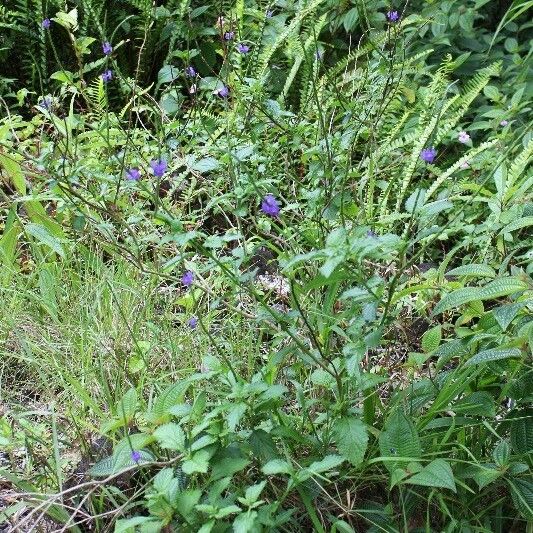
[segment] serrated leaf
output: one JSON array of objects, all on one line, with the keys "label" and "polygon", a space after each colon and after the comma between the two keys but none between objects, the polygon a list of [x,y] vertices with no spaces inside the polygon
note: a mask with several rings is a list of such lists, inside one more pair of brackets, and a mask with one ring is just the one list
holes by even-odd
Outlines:
[{"label": "serrated leaf", "polygon": [[243,457],[225,457],[214,464],[212,471],[211,477],[211,481],[217,480],[223,478],[232,476],[236,473],[244,469],[250,463],[249,460]]},{"label": "serrated leaf", "polygon": [[501,306],[493,310],[493,315],[503,331],[505,331],[516,316],[520,309],[526,304],[522,303],[515,303],[507,305]]},{"label": "serrated leaf", "polygon": [[449,464],[443,459],[435,459],[419,472],[407,480],[406,483],[431,487],[446,488],[456,492],[456,486],[452,470]]},{"label": "serrated leaf", "polygon": [[322,460],[313,462],[307,469],[314,474],[318,474],[326,472],[333,469],[337,467],[345,461],[343,457],[336,455],[331,454],[326,456]]},{"label": "serrated leaf", "polygon": [[509,348],[507,349],[488,349],[480,352],[472,357],[467,361],[466,360],[465,366],[471,366],[471,365],[487,363],[493,361],[506,359],[511,358],[521,357],[521,353],[520,349],[516,348]]},{"label": "serrated leaf", "polygon": [[[379,436],[379,444],[381,456],[386,457],[409,457],[415,459],[421,458],[421,446],[418,433],[413,423],[404,413],[401,409],[396,409],[386,422],[383,430]],[[388,461],[384,463],[391,472],[402,465],[393,461]]]},{"label": "serrated leaf", "polygon": [[172,385],[162,392],[155,402],[151,411],[147,415],[147,419],[151,422],[157,425],[161,424],[169,420],[170,416],[170,409],[176,405],[182,403],[184,395],[190,384],[190,382],[184,381]]},{"label": "serrated leaf", "polygon": [[121,420],[125,420],[128,424],[135,414],[137,406],[138,398],[136,390],[134,388],[130,388],[124,395],[121,400],[117,403],[116,410],[118,416]]},{"label": "serrated leaf", "polygon": [[495,416],[495,406],[493,397],[487,391],[477,391],[461,399],[452,406],[452,410],[459,414],[465,414],[491,417]]},{"label": "serrated leaf", "polygon": [[363,461],[368,443],[368,437],[366,425],[360,420],[354,417],[345,417],[336,422],[333,429],[334,440],[341,454],[356,467]]},{"label": "serrated leaf", "polygon": [[288,474],[292,473],[292,468],[290,464],[286,461],[281,459],[275,459],[270,461],[263,466],[261,470],[265,475]]},{"label": "serrated leaf", "polygon": [[460,306],[473,301],[493,299],[513,294],[527,289],[527,284],[521,280],[516,278],[509,277],[493,280],[483,287],[468,287],[459,289],[448,294],[438,303],[433,312],[434,315]]},{"label": "serrated leaf", "polygon": [[533,482],[526,479],[522,479],[518,478],[518,479],[509,480],[508,482],[511,489],[512,498],[515,506],[524,517],[528,520],[533,520]]},{"label": "serrated leaf", "polygon": [[202,449],[194,453],[191,458],[185,460],[182,464],[182,469],[184,473],[189,475],[196,472],[203,473],[207,473],[209,465],[210,455],[208,451]]},{"label": "serrated leaf", "polygon": [[164,525],[161,521],[149,516],[138,516],[133,518],[125,519],[118,519],[115,525],[114,533],[135,533],[137,527],[135,526],[144,525],[150,522],[154,525],[159,525],[160,527]]},{"label": "serrated leaf", "polygon": [[158,427],[153,434],[160,446],[165,449],[169,449],[175,451],[185,451],[185,434],[182,428],[178,424],[172,423],[168,423]]},{"label": "serrated leaf", "polygon": [[525,216],[527,217],[520,218],[508,224],[502,229],[501,229],[499,234],[510,233],[519,229],[533,225],[533,216]]},{"label": "serrated leaf", "polygon": [[508,464],[510,456],[510,447],[508,442],[504,440],[499,443],[495,448],[492,455],[495,462],[498,466],[504,466]]},{"label": "serrated leaf", "polygon": [[451,270],[446,273],[447,276],[455,276],[478,277],[485,277],[496,278],[496,271],[491,267],[487,265],[483,264],[470,264],[458,267]]},{"label": "serrated leaf", "polygon": [[510,434],[511,444],[514,452],[518,454],[528,454],[533,452],[533,409],[529,408],[521,411],[514,411],[514,418],[511,423],[510,430]]},{"label": "serrated leaf", "polygon": [[431,353],[439,347],[441,341],[442,335],[442,326],[438,325],[424,332],[421,340],[421,344],[422,348],[425,353]]},{"label": "serrated leaf", "polygon": [[187,520],[193,511],[194,507],[200,500],[202,494],[201,490],[197,489],[188,489],[181,492],[176,496],[176,505],[175,507],[180,514]]}]

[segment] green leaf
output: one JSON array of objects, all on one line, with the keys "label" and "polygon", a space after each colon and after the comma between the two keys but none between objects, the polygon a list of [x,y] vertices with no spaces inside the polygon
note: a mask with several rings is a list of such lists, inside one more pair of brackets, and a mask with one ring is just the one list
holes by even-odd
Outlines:
[{"label": "green leaf", "polygon": [[477,277],[486,277],[495,278],[496,274],[495,270],[491,267],[487,265],[483,264],[470,264],[455,268],[451,270],[446,273],[447,276],[454,276]]},{"label": "green leaf", "polygon": [[503,331],[505,331],[516,316],[522,307],[524,307],[525,303],[515,303],[507,305],[501,306],[493,310],[493,315]]},{"label": "green leaf", "polygon": [[493,397],[487,391],[477,391],[461,399],[452,406],[452,410],[459,414],[465,414],[491,417],[495,416],[495,406]]},{"label": "green leaf", "polygon": [[[380,452],[382,457],[407,457],[417,459],[421,457],[421,445],[417,431],[413,423],[404,413],[401,409],[396,409],[388,419],[385,424],[383,431],[379,434],[379,442]],[[384,463],[388,469],[392,472],[401,465],[393,461],[388,461]]]},{"label": "green leaf", "polygon": [[492,455],[495,462],[498,466],[504,466],[508,464],[510,457],[510,447],[507,441],[503,440],[496,446],[494,450]]},{"label": "green leaf", "polygon": [[533,225],[533,216],[528,216],[515,220],[507,225],[501,230],[499,234],[510,233],[519,229]]},{"label": "green leaf", "polygon": [[202,494],[201,490],[197,489],[188,489],[181,492],[176,496],[176,505],[175,507],[180,514],[187,520],[189,519],[193,511],[194,507],[200,500]]},{"label": "green leaf", "polygon": [[162,448],[181,452],[185,451],[185,435],[183,429],[178,424],[172,423],[168,423],[158,427],[153,433],[157,441]]},{"label": "green leaf", "polygon": [[243,457],[225,457],[214,464],[212,471],[211,477],[211,481],[212,481],[226,477],[231,477],[236,473],[242,470],[249,464],[249,460]]},{"label": "green leaf", "polygon": [[435,459],[419,472],[407,480],[406,483],[431,487],[447,488],[456,493],[456,486],[452,470],[449,464],[443,459]]},{"label": "green leaf", "polygon": [[254,525],[257,515],[256,511],[251,510],[237,516],[233,523],[233,533],[249,533],[254,531]]},{"label": "green leaf", "polygon": [[448,294],[442,298],[433,311],[433,315],[435,315],[451,309],[459,307],[464,304],[478,300],[487,300],[509,295],[522,291],[527,290],[527,284],[519,279],[510,277],[493,280],[483,287],[468,287],[459,289]]},{"label": "green leaf", "polygon": [[438,325],[426,331],[423,335],[421,341],[422,348],[424,352],[428,353],[432,352],[438,348],[440,344],[442,336],[442,326]]},{"label": "green leaf", "polygon": [[0,167],[4,168],[7,175],[11,180],[16,191],[21,195],[26,195],[26,184],[23,172],[22,171],[20,163],[12,157],[4,154],[0,154]]},{"label": "green leaf", "polygon": [[147,415],[147,420],[157,425],[161,424],[169,420],[170,416],[169,409],[182,402],[186,391],[190,385],[190,382],[186,381],[182,382],[179,382],[170,386],[157,398],[151,411]]},{"label": "green leaf", "polygon": [[202,449],[194,453],[190,459],[185,460],[182,464],[182,469],[184,473],[189,475],[198,472],[203,473],[207,473],[209,465],[210,453],[206,450]]},{"label": "green leaf", "polygon": [[509,480],[508,482],[511,489],[512,498],[515,506],[524,517],[528,520],[533,520],[533,482],[525,479],[516,478],[518,479]]},{"label": "green leaf", "polygon": [[158,525],[163,526],[163,522],[157,520],[152,517],[148,516],[138,516],[133,518],[125,519],[118,519],[115,525],[114,533],[135,533],[136,529],[136,526],[150,522],[154,525]]},{"label": "green leaf", "polygon": [[265,464],[262,468],[262,472],[266,475],[289,474],[293,472],[291,465],[287,461],[280,459],[274,459]]},{"label": "green leaf", "polygon": [[27,223],[25,226],[25,231],[36,239],[42,244],[46,245],[50,248],[60,256],[64,258],[66,254],[60,241],[49,232],[44,226],[32,223]]},{"label": "green leaf", "polygon": [[337,421],[333,428],[333,433],[335,442],[341,454],[355,466],[357,466],[363,461],[368,443],[368,437],[366,425],[359,419],[352,417],[345,417]]},{"label": "green leaf", "polygon": [[510,434],[511,444],[514,452],[518,454],[528,454],[533,452],[533,408],[513,412],[513,418],[510,428]]},{"label": "green leaf", "polygon": [[138,397],[136,390],[134,388],[130,388],[124,395],[118,403],[116,407],[116,411],[119,419],[126,421],[126,424],[130,422],[134,416],[137,407]]},{"label": "green leaf", "polygon": [[506,349],[488,349],[480,352],[472,357],[467,361],[466,360],[465,366],[469,366],[477,364],[480,364],[503,359],[521,357],[521,350],[517,348],[510,348]]}]

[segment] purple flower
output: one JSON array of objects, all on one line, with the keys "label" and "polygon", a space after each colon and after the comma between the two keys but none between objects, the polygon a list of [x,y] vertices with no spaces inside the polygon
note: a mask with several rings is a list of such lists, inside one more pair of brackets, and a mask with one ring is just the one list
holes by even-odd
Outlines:
[{"label": "purple flower", "polygon": [[187,323],[188,325],[191,329],[195,329],[196,328],[198,323],[198,319],[194,316],[190,318]]},{"label": "purple flower", "polygon": [[43,29],[49,29],[51,25],[51,20],[47,18],[46,18],[42,21],[41,25]]},{"label": "purple flower", "polygon": [[315,58],[319,61],[321,60],[323,56],[323,52],[319,50],[318,49],[315,53]]},{"label": "purple flower", "polygon": [[136,463],[138,463],[141,459],[142,457],[140,451],[136,450],[133,450],[131,453],[131,460]]},{"label": "purple flower", "polygon": [[504,119],[505,120],[503,120],[500,122],[500,126],[504,127],[508,125],[509,123],[508,121]]},{"label": "purple flower", "polygon": [[113,74],[112,70],[108,69],[101,74],[101,77],[104,83],[107,83],[113,79]]},{"label": "purple flower", "polygon": [[224,33],[224,40],[229,41],[234,39],[235,34],[233,31],[229,31]]},{"label": "purple flower", "polygon": [[191,77],[195,77],[197,73],[193,66],[187,66],[184,71],[186,76]]},{"label": "purple flower", "polygon": [[374,238],[378,237],[377,236],[377,234],[372,230],[368,230],[367,233],[367,237]]},{"label": "purple flower", "polygon": [[428,147],[423,149],[420,154],[420,158],[424,161],[428,163],[432,163],[435,159],[437,155],[437,151],[432,147]]},{"label": "purple flower", "polygon": [[155,159],[150,161],[150,167],[152,168],[154,175],[158,177],[162,177],[165,173],[167,169],[167,164],[166,160],[162,159],[159,159],[155,160]]},{"label": "purple flower", "polygon": [[263,213],[273,217],[278,217],[280,212],[280,208],[278,203],[274,195],[269,193],[264,198],[261,205],[261,210]]},{"label": "purple flower", "polygon": [[108,56],[109,55],[111,54],[113,50],[112,45],[108,42],[107,41],[102,44],[102,48],[104,55]]},{"label": "purple flower", "polygon": [[242,54],[246,54],[250,51],[250,47],[247,45],[243,43],[239,43],[236,48],[237,48],[237,51]]},{"label": "purple flower", "polygon": [[267,10],[266,13],[266,17],[268,18],[272,18],[273,16],[273,11],[271,10]]},{"label": "purple flower", "polygon": [[398,21],[400,17],[397,11],[388,11],[386,15],[386,16],[390,23],[391,22],[396,22]]},{"label": "purple flower", "polygon": [[48,96],[39,101],[38,106],[39,107],[48,111],[50,111],[52,107],[52,99]]},{"label": "purple flower", "polygon": [[464,131],[461,131],[458,135],[458,141],[461,143],[465,144],[469,142],[471,138],[470,137],[468,133]]},{"label": "purple flower", "polygon": [[131,181],[135,181],[139,180],[141,175],[139,169],[137,168],[131,168],[126,171],[126,174],[127,180]]},{"label": "purple flower", "polygon": [[187,287],[189,287],[193,284],[194,280],[195,277],[193,272],[189,270],[184,273],[181,279],[183,285]]},{"label": "purple flower", "polygon": [[222,98],[227,98],[229,95],[229,88],[226,86],[224,85],[216,90],[212,93]]}]

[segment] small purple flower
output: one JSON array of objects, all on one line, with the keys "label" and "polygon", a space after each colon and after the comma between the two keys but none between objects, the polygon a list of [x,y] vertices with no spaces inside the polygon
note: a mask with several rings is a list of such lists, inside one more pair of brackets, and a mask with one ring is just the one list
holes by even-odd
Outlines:
[{"label": "small purple flower", "polygon": [[193,272],[189,270],[184,273],[181,279],[182,283],[185,287],[189,287],[193,284],[194,280],[195,277]]},{"label": "small purple flower", "polygon": [[137,168],[131,168],[126,171],[126,174],[127,180],[131,181],[135,181],[139,180],[141,175],[139,169]]},{"label": "small purple flower", "polygon": [[226,98],[228,97],[230,92],[228,87],[224,85],[223,86],[215,90],[213,93],[221,98]]},{"label": "small purple flower", "polygon": [[265,214],[274,217],[278,217],[280,212],[280,208],[278,203],[274,195],[269,193],[264,198],[261,205],[261,211]]},{"label": "small purple flower", "polygon": [[388,11],[386,15],[387,18],[389,22],[396,22],[398,21],[400,17],[397,11]]},{"label": "small purple flower", "polygon": [[187,323],[188,325],[191,329],[195,329],[197,327],[198,321],[197,317],[194,317],[194,316],[190,318]]},{"label": "small purple flower", "polygon": [[101,74],[101,78],[105,84],[106,83],[107,83],[113,79],[113,74],[112,70],[108,69]]},{"label": "small purple flower", "polygon": [[102,48],[104,55],[108,56],[109,55],[111,54],[113,50],[112,45],[108,42],[107,41],[102,44]]},{"label": "small purple flower", "polygon": [[471,138],[470,137],[468,133],[464,131],[461,131],[458,135],[458,141],[463,144],[465,144],[469,142]]},{"label": "small purple flower", "polygon": [[273,11],[271,10],[267,10],[266,13],[266,17],[268,18],[272,18],[273,16]]},{"label": "small purple flower", "polygon": [[43,29],[49,29],[51,25],[51,20],[49,18],[45,18],[42,22],[41,25]]},{"label": "small purple flower", "polygon": [[237,48],[237,51],[242,54],[246,54],[250,51],[250,47],[247,45],[243,43],[239,43],[236,48]]},{"label": "small purple flower", "polygon": [[133,450],[131,453],[131,460],[136,463],[138,463],[141,459],[142,457],[140,451],[136,450]]},{"label": "small purple flower", "polygon": [[235,34],[233,31],[229,31],[224,33],[224,40],[229,41],[234,39]]},{"label": "small purple flower", "polygon": [[423,149],[420,154],[420,158],[427,163],[432,163],[435,159],[437,155],[437,151],[432,147],[428,147]]},{"label": "small purple flower", "polygon": [[48,96],[39,101],[38,106],[45,110],[50,111],[52,107],[52,99]]},{"label": "small purple flower", "polygon": [[323,57],[323,52],[319,50],[318,49],[315,53],[315,57],[319,62]]},{"label": "small purple flower", "polygon": [[165,159],[155,159],[150,161],[150,167],[152,168],[154,175],[158,177],[162,177],[165,173],[168,167],[167,163]]},{"label": "small purple flower", "polygon": [[193,66],[189,65],[190,66],[186,67],[184,71],[186,76],[191,77],[195,77],[197,73]]},{"label": "small purple flower", "polygon": [[505,120],[503,120],[500,122],[500,126],[504,127],[508,125],[509,123],[508,121],[504,119]]},{"label": "small purple flower", "polygon": [[377,234],[372,230],[368,230],[367,233],[367,237],[374,238],[378,237],[377,236]]}]

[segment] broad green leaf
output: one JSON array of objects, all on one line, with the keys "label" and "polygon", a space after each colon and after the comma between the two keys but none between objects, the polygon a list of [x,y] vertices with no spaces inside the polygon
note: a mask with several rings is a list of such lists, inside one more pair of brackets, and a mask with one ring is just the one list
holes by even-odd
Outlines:
[{"label": "broad green leaf", "polygon": [[[397,408],[387,420],[383,430],[379,436],[379,442],[380,452],[382,457],[407,457],[417,459],[421,457],[421,445],[417,431],[413,423],[404,413],[401,409]],[[393,461],[386,461],[384,465],[392,472],[401,465]]]},{"label": "broad green leaf", "polygon": [[484,416],[491,417],[495,416],[495,406],[493,397],[487,391],[476,391],[461,399],[452,406],[451,409],[458,414],[462,414]]},{"label": "broad green leaf", "polygon": [[115,525],[114,533],[135,533],[137,530],[136,526],[149,522],[153,522],[154,525],[157,524],[161,526],[165,525],[161,521],[157,520],[152,517],[148,516],[138,516],[133,518],[125,519],[118,519]]},{"label": "broad green leaf", "polygon": [[446,488],[456,492],[456,486],[452,470],[449,464],[443,459],[435,459],[419,472],[407,480],[406,483],[431,487],[435,487]]},{"label": "broad green leaf", "polygon": [[477,277],[486,277],[495,278],[496,274],[495,270],[491,267],[487,265],[483,264],[470,264],[455,268],[451,270],[446,273],[447,276],[454,276]]},{"label": "broad green leaf", "polygon": [[478,353],[465,362],[465,366],[486,363],[493,361],[505,359],[510,358],[514,358],[521,357],[521,353],[520,349],[516,348],[510,348],[506,349],[488,349]]},{"label": "broad green leaf", "polygon": [[147,415],[147,419],[151,422],[157,425],[161,424],[169,420],[170,416],[169,409],[182,402],[186,391],[190,385],[190,382],[185,381],[183,382],[179,382],[172,385],[162,392],[155,402],[153,408]]},{"label": "broad green leaf", "polygon": [[312,473],[317,474],[323,473],[333,469],[337,467],[344,462],[344,458],[338,455],[331,454],[326,456],[322,460],[313,462],[307,469]]},{"label": "broad green leaf", "polygon": [[368,436],[366,426],[362,421],[354,417],[346,417],[339,420],[334,424],[333,431],[335,443],[341,454],[355,466],[357,466],[363,461],[368,443]]},{"label": "broad green leaf", "polygon": [[290,474],[293,470],[291,466],[287,461],[280,459],[273,459],[264,465],[261,470],[266,475],[286,474]]},{"label": "broad green leaf", "polygon": [[533,482],[526,479],[516,478],[508,481],[511,491],[513,501],[518,511],[528,520],[533,520]]},{"label": "broad green leaf", "polygon": [[201,490],[197,489],[189,489],[179,493],[176,498],[176,509],[185,519],[189,519],[190,516],[193,511],[194,507],[200,500],[202,494]]},{"label": "broad green leaf", "polygon": [[528,216],[515,220],[507,225],[502,229],[500,230],[500,234],[510,233],[519,229],[533,225],[533,216]]},{"label": "broad green leaf", "polygon": [[7,175],[10,179],[16,191],[21,195],[26,195],[26,185],[24,175],[22,171],[20,163],[12,157],[4,154],[0,154],[0,167],[4,168]]},{"label": "broad green leaf", "polygon": [[509,277],[493,280],[483,287],[468,287],[459,289],[448,294],[438,303],[432,314],[435,315],[451,309],[459,307],[464,304],[478,300],[486,300],[493,299],[513,294],[527,289],[527,284],[518,278]]},{"label": "broad green leaf", "polygon": [[533,453],[533,409],[531,408],[513,412],[513,419],[510,428],[510,434],[511,444],[514,452],[518,454],[529,454]]},{"label": "broad green leaf", "polygon": [[217,480],[223,478],[232,476],[236,473],[244,469],[250,463],[249,460],[243,457],[225,457],[214,464],[211,475],[211,481]]},{"label": "broad green leaf", "polygon": [[505,331],[516,316],[520,309],[524,307],[525,303],[515,303],[501,306],[493,310],[493,315],[503,331]]},{"label": "broad green leaf", "polygon": [[441,341],[442,335],[442,326],[438,325],[426,331],[423,335],[421,341],[422,348],[425,353],[431,353],[439,347]]},{"label": "broad green leaf", "polygon": [[127,423],[134,417],[136,411],[138,399],[137,393],[135,389],[131,388],[125,393],[123,397],[118,403],[116,407],[118,417],[123,420],[125,419]]},{"label": "broad green leaf", "polygon": [[496,446],[494,450],[492,455],[495,462],[498,466],[504,466],[508,464],[510,456],[510,447],[508,441],[503,440]]},{"label": "broad green leaf", "polygon": [[210,453],[203,449],[194,453],[192,457],[186,460],[182,464],[182,469],[184,473],[189,475],[196,472],[203,473],[207,473],[209,467]]},{"label": "broad green leaf", "polygon": [[237,516],[233,523],[233,533],[248,533],[254,530],[254,526],[255,520],[257,516],[257,511],[250,510]]},{"label": "broad green leaf", "polygon": [[31,223],[27,223],[25,226],[25,231],[36,239],[38,242],[47,246],[50,248],[60,256],[64,258],[66,254],[61,243],[57,238],[50,234],[48,230],[43,226],[37,224]]},{"label": "broad green leaf", "polygon": [[181,452],[185,451],[185,434],[182,428],[178,424],[172,423],[168,423],[160,426],[153,433],[157,441],[162,448]]}]

